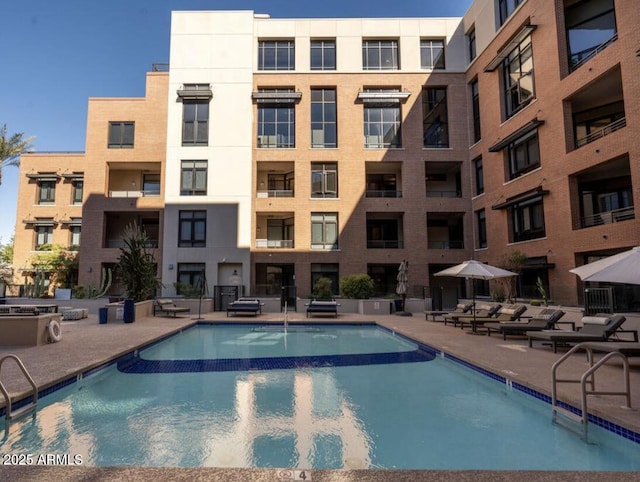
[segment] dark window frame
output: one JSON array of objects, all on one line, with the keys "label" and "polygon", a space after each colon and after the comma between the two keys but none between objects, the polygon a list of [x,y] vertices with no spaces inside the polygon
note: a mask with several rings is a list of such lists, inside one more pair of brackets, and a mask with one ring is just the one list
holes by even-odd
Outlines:
[{"label": "dark window frame", "polygon": [[[329,70],[332,71],[336,70],[336,43],[335,39],[312,39],[310,45],[310,70],[317,71],[325,71]],[[313,56],[316,52],[320,54],[317,56]],[[314,61],[316,60],[320,61],[317,63]]]},{"label": "dark window frame", "polygon": [[484,193],[484,183],[483,162],[482,157],[478,157],[471,162],[473,162],[475,177],[475,195],[479,195]]},{"label": "dark window frame", "polygon": [[424,87],[422,92],[423,122],[423,147],[428,148],[450,148],[450,143],[448,113],[448,88],[445,86],[434,86],[432,87]]},{"label": "dark window frame", "polygon": [[[363,39],[362,44],[362,62],[363,70],[400,70],[400,62],[399,39]],[[390,63],[385,59],[390,56]]]},{"label": "dark window frame", "polygon": [[108,140],[108,148],[133,148],[135,139],[135,121],[109,121]]},{"label": "dark window frame", "polygon": [[209,134],[209,115],[210,99],[183,99],[182,146],[208,146]]},{"label": "dark window frame", "polygon": [[[179,226],[178,229],[178,247],[206,247],[207,215],[206,210],[180,210],[178,217]],[[186,228],[183,230],[183,223]]]},{"label": "dark window frame", "polygon": [[[526,107],[536,97],[535,92],[535,85],[533,51],[531,35],[527,35],[507,56],[502,63],[503,98],[506,118],[510,118]],[[530,62],[530,66],[526,65]]]},{"label": "dark window frame", "polygon": [[[194,196],[207,195],[208,175],[208,161],[204,160],[181,160],[180,190],[180,196]],[[190,186],[185,183],[186,179],[184,175],[191,172],[191,184]],[[202,178],[202,173],[204,173],[204,186],[198,185],[198,181]]]},{"label": "dark window frame", "polygon": [[[508,175],[508,179],[512,180],[540,167],[541,163],[540,154],[538,132],[537,128],[514,140],[507,145],[504,150]],[[518,158],[519,154],[524,154],[524,157]]]},{"label": "dark window frame", "polygon": [[521,202],[512,204],[509,208],[510,224],[510,231],[511,242],[516,242],[527,241],[546,237],[546,229],[544,215],[544,206],[543,195],[533,197]]},{"label": "dark window frame", "polygon": [[486,212],[486,211],[484,208],[476,211],[477,235],[478,233],[477,242],[477,246],[480,250],[488,247],[487,239]]},{"label": "dark window frame", "polygon": [[311,198],[338,198],[338,162],[313,162],[311,165]]},{"label": "dark window frame", "polygon": [[38,192],[37,205],[55,205],[55,200],[56,186],[57,182],[53,180],[38,180]]},{"label": "dark window frame", "polygon": [[[339,221],[337,212],[311,212],[311,250],[335,250],[339,249]],[[331,240],[328,231],[328,226],[333,226],[333,230],[335,231],[335,240]],[[314,234],[314,227],[318,226],[320,227],[320,232],[319,232],[321,239],[315,239]]]},{"label": "dark window frame", "polygon": [[445,56],[446,52],[445,43],[445,39],[441,38],[425,38],[420,40],[420,50],[421,68],[423,69],[442,70],[446,68],[446,61]]},{"label": "dark window frame", "polygon": [[282,39],[278,40],[258,40],[258,71],[288,71],[295,70],[295,40],[291,39]]}]

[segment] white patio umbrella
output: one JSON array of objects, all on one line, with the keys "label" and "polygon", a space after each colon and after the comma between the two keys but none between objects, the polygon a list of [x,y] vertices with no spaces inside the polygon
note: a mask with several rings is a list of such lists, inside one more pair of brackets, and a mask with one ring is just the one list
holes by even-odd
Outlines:
[{"label": "white patio umbrella", "polygon": [[462,263],[439,272],[433,276],[439,276],[460,277],[472,280],[472,293],[473,311],[474,323],[476,314],[475,305],[475,288],[473,285],[473,280],[478,279],[487,280],[504,277],[517,276],[517,273],[506,270],[486,264],[480,262],[475,260],[469,260]]},{"label": "white patio umbrella", "polygon": [[582,281],[622,283],[640,285],[640,245],[624,252],[569,270],[571,272],[578,275]]},{"label": "white patio umbrella", "polygon": [[408,260],[403,260],[400,264],[398,269],[397,280],[396,293],[402,297],[402,313],[406,313],[405,306],[406,298],[406,294],[408,290]]}]

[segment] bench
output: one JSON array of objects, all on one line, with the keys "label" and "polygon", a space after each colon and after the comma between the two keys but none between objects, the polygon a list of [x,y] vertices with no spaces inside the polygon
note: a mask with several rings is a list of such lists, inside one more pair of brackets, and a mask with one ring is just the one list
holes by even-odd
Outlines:
[{"label": "bench", "polygon": [[19,315],[32,315],[36,316],[40,314],[40,310],[38,306],[32,305],[2,305],[0,308],[0,315],[4,316]]},{"label": "bench", "polygon": [[83,319],[88,317],[88,309],[84,308],[67,308],[59,310],[62,315],[62,320],[66,321],[73,320],[78,320]]},{"label": "bench", "polygon": [[259,299],[248,299],[242,298],[232,302],[227,308],[227,317],[232,313],[245,313],[252,314],[256,317],[261,312],[261,308],[264,303],[261,303]]},{"label": "bench", "polygon": [[155,317],[158,314],[173,315],[173,317],[176,317],[178,313],[186,313],[190,312],[190,308],[186,307],[180,307],[175,304],[172,299],[155,299],[153,306],[153,313]]},{"label": "bench", "polygon": [[312,300],[304,306],[307,306],[306,315],[308,318],[310,314],[332,314],[337,318],[337,311],[338,303],[334,300]]}]

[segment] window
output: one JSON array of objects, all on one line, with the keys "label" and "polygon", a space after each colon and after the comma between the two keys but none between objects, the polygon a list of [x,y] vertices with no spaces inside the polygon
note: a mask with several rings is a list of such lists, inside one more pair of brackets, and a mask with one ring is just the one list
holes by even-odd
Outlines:
[{"label": "window", "polygon": [[513,49],[505,59],[502,66],[504,89],[504,96],[506,116],[510,117],[526,106],[535,97],[534,86],[534,74],[531,37],[529,34],[514,50]]},{"label": "window", "polygon": [[40,180],[38,190],[38,204],[43,205],[51,205],[55,203],[55,199],[56,181],[50,180]]},{"label": "window", "polygon": [[614,40],[617,32],[615,13],[614,0],[586,0],[576,2],[565,10],[565,18],[570,69],[573,70],[590,58],[601,49]]},{"label": "window", "polygon": [[469,60],[472,61],[476,58],[477,53],[477,49],[476,36],[475,26],[472,27],[467,34],[469,56]]},{"label": "window", "polygon": [[69,227],[70,235],[70,245],[69,249],[73,251],[77,251],[80,245],[81,231],[81,225],[72,225]]},{"label": "window", "polygon": [[311,249],[332,250],[338,249],[338,217],[337,213],[311,213]]},{"label": "window", "polygon": [[109,122],[108,144],[108,148],[134,148],[134,122]]},{"label": "window", "polygon": [[428,87],[423,89],[423,146],[429,148],[444,148],[449,147],[448,122],[447,105],[447,91],[446,87]]},{"label": "window", "polygon": [[53,239],[53,225],[41,225],[36,227],[36,235],[35,250],[51,250],[51,247]]},{"label": "window", "polygon": [[311,40],[310,61],[310,66],[311,70],[336,70],[336,44],[335,40]]},{"label": "window", "polygon": [[472,101],[473,129],[473,139],[474,143],[479,141],[481,138],[480,106],[479,97],[479,93],[478,80],[476,79],[470,83]]},{"label": "window", "polygon": [[72,198],[71,202],[75,205],[82,204],[83,198],[83,180],[73,180],[72,183]]},{"label": "window", "polygon": [[515,10],[524,0],[498,0],[499,8],[500,22],[502,26]]},{"label": "window", "polygon": [[209,100],[191,100],[183,99],[183,121],[182,146],[195,145],[208,145],[208,130],[209,108]]},{"label": "window", "polygon": [[313,163],[311,167],[311,198],[336,198],[338,195],[338,178],[337,163]]},{"label": "window", "polygon": [[389,40],[363,40],[362,50],[363,52],[363,70],[399,70],[399,59],[398,40]]},{"label": "window", "polygon": [[517,242],[545,237],[545,227],[542,195],[535,197],[512,205],[510,209],[511,213],[512,236],[512,242]]},{"label": "window", "polygon": [[143,196],[158,196],[160,193],[160,174],[156,173],[144,173],[143,176]]},{"label": "window", "polygon": [[337,148],[337,132],[336,93],[336,89],[311,89],[311,146],[315,148]]},{"label": "window", "polygon": [[475,194],[478,195],[484,193],[484,186],[483,169],[482,156],[473,161],[475,172]]},{"label": "window", "polygon": [[[177,272],[177,282],[181,285],[195,289],[199,292],[204,291],[205,275],[205,263],[178,263]],[[180,292],[180,288],[176,288],[177,294],[181,295],[186,293]]]},{"label": "window", "polygon": [[403,245],[400,234],[401,228],[401,219],[381,219],[377,217],[368,217],[366,221],[367,239],[367,248],[374,249],[396,249],[403,248]]},{"label": "window", "polygon": [[206,211],[197,211],[179,211],[179,236],[178,247],[206,247]]},{"label": "window", "polygon": [[486,216],[485,208],[480,210],[476,211],[477,233],[478,234],[477,241],[477,248],[487,248],[487,239]]},{"label": "window", "polygon": [[311,292],[314,291],[317,281],[321,278],[327,278],[331,280],[331,288],[332,294],[336,296],[339,295],[339,265],[336,263],[311,263]]},{"label": "window", "polygon": [[[399,100],[390,97],[381,101],[369,102],[364,102],[364,130],[365,142],[364,144],[366,148],[398,148],[402,147],[401,138],[401,113]],[[365,92],[387,92],[391,93],[399,91],[396,89],[392,90],[384,89],[365,89]]]},{"label": "window", "polygon": [[295,70],[295,45],[293,40],[271,40],[269,41],[259,41],[258,48],[258,70]]},{"label": "window", "polygon": [[202,160],[200,161],[182,161],[181,166],[181,190],[180,194],[185,196],[206,195],[207,193],[207,160]]},{"label": "window", "polygon": [[[260,148],[295,148],[295,108],[293,98],[289,99],[282,99],[273,99],[273,102],[262,102],[258,104],[258,139],[257,146]],[[293,89],[261,89],[260,93],[293,93]]]},{"label": "window", "polygon": [[444,39],[426,39],[420,41],[421,57],[421,68],[426,69],[445,69]]},{"label": "window", "polygon": [[506,153],[508,165],[509,179],[513,179],[522,175],[540,166],[540,159],[537,130],[535,130],[507,144]]}]

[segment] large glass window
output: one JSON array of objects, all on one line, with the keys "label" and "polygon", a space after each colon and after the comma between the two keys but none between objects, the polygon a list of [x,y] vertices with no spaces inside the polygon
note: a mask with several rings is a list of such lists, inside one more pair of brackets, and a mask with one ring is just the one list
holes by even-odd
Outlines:
[{"label": "large glass window", "polygon": [[331,290],[333,295],[335,296],[339,295],[339,265],[336,263],[311,263],[311,292],[313,292],[315,285],[320,278],[326,278],[331,280]]},{"label": "large glass window", "polygon": [[77,204],[82,204],[83,198],[83,180],[73,180],[72,183],[72,204],[79,205]]},{"label": "large glass window", "polygon": [[191,210],[179,212],[179,239],[178,243],[179,247],[206,247],[206,211],[202,210],[193,211]]},{"label": "large glass window", "polygon": [[363,54],[363,70],[396,70],[400,69],[399,58],[398,40],[392,39],[387,40],[363,40],[362,48]]},{"label": "large glass window", "polygon": [[181,166],[181,195],[185,196],[206,195],[207,193],[207,160],[200,160],[198,161],[182,161]]},{"label": "large glass window", "polygon": [[338,217],[337,213],[311,213],[311,249],[332,250],[338,249]]},{"label": "large glass window", "polygon": [[423,89],[423,146],[429,148],[438,148],[449,147],[448,123],[447,104],[447,91],[446,87],[428,87]]},{"label": "large glass window", "polygon": [[337,132],[336,89],[311,89],[311,146],[315,148],[333,148],[337,147]]},{"label": "large glass window", "polygon": [[156,173],[144,173],[143,176],[143,196],[156,196],[160,195],[160,174]]},{"label": "large glass window", "polygon": [[540,166],[540,158],[537,129],[509,143],[506,149],[506,153],[509,172],[509,179],[513,179]]},{"label": "large glass window", "polygon": [[470,85],[472,102],[473,128],[473,141],[478,142],[481,138],[480,106],[478,80],[474,79]]},{"label": "large glass window", "polygon": [[336,70],[336,44],[335,40],[312,40],[310,48],[310,66],[311,70]]},{"label": "large glass window", "polygon": [[109,122],[108,143],[108,148],[134,148],[134,122]]},{"label": "large glass window", "polygon": [[55,199],[56,181],[50,180],[40,180],[38,188],[38,204],[43,205],[51,205],[55,203]]},{"label": "large glass window", "polygon": [[184,294],[180,292],[180,285],[202,291],[205,283],[205,263],[179,263],[177,270],[177,281],[179,284],[177,290],[179,295]]},{"label": "large glass window", "polygon": [[486,217],[486,213],[484,208],[480,210],[476,211],[477,233],[477,248],[487,248],[487,238]]},{"label": "large glass window", "polygon": [[209,100],[203,100],[197,99],[193,100],[183,99],[183,122],[182,145],[208,145],[208,132],[209,110]]},{"label": "large glass window", "polygon": [[445,54],[444,39],[424,39],[420,41],[421,61],[421,68],[426,69],[445,69]]},{"label": "large glass window", "polygon": [[53,226],[46,225],[48,226],[36,226],[36,233],[35,250],[51,250],[53,239]]},{"label": "large glass window", "polygon": [[70,235],[70,250],[74,250],[76,251],[79,249],[81,236],[81,225],[73,225],[69,227]]},{"label": "large glass window", "polygon": [[336,198],[338,195],[338,178],[337,163],[313,163],[311,167],[311,198]]},{"label": "large glass window", "polygon": [[615,13],[614,0],[585,0],[576,2],[565,10],[565,20],[567,35],[569,62],[572,71],[584,61],[589,58],[615,38],[617,31]]},{"label": "large glass window", "polygon": [[518,203],[512,205],[510,209],[511,213],[512,236],[512,242],[516,242],[540,238],[545,236],[545,228],[543,202],[542,196],[536,196],[534,198]]},{"label": "large glass window", "polygon": [[295,44],[293,40],[267,40],[258,42],[258,70],[295,70]]},{"label": "large glass window", "polygon": [[[258,139],[257,146],[260,148],[295,148],[295,107],[293,102],[288,100],[285,102],[279,101],[269,102],[265,102],[258,104]],[[293,89],[261,89],[260,92],[293,92]]]},{"label": "large glass window", "polygon": [[469,59],[470,61],[474,60],[477,54],[477,48],[476,35],[475,26],[473,26],[467,34],[468,47],[469,55]]},{"label": "large glass window", "polygon": [[503,76],[505,108],[506,116],[510,117],[527,105],[535,97],[534,84],[534,72],[532,50],[531,36],[529,35],[513,50],[509,54],[503,62]]},{"label": "large glass window", "polygon": [[510,16],[515,10],[524,0],[498,0],[499,8],[500,21],[500,25],[503,25]]},{"label": "large glass window", "polygon": [[[364,130],[365,142],[364,144],[366,148],[398,148],[402,147],[401,136],[401,112],[399,100],[390,98],[383,101],[367,102],[364,105]],[[365,92],[384,92],[389,91],[382,89],[365,89]]]}]

